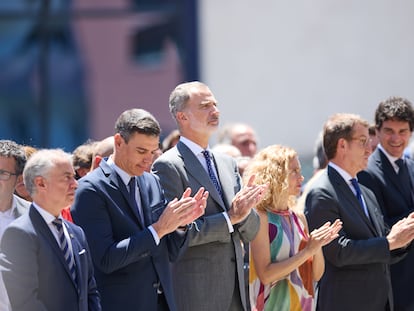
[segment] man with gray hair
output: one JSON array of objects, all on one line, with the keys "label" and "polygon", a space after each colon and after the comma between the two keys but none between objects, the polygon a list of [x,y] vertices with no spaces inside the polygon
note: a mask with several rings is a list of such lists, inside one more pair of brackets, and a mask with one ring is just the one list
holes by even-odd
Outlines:
[{"label": "man with gray hair", "polygon": [[28,211],[8,226],[5,231],[0,246],[0,267],[13,311],[32,311],[49,310],[72,311],[101,311],[100,299],[96,286],[89,249],[83,232],[81,228],[61,218],[61,210],[71,204],[74,198],[77,182],[74,178],[75,174],[70,155],[59,149],[46,149],[38,151],[29,158],[23,171],[24,183],[33,201]]},{"label": "man with gray hair", "polygon": [[[22,174],[26,159],[25,153],[22,147],[13,141],[9,140],[0,140],[0,240],[6,227],[14,220],[22,215],[30,207],[30,202],[24,200],[14,194],[15,188]],[[1,274],[0,275],[0,310],[5,311],[11,310],[10,304]]]},{"label": "man with gray hair", "polygon": [[232,158],[218,152],[210,151],[209,140],[218,127],[220,114],[215,97],[206,85],[197,81],[179,84],[171,93],[169,103],[171,112],[181,133],[179,142],[155,161],[153,167],[153,172],[158,176],[168,198],[172,199],[188,187],[195,190],[203,186],[209,193],[205,214],[200,217],[188,228],[187,239],[188,247],[178,261],[173,264],[173,273],[174,291],[179,310],[216,311],[247,310],[245,293],[242,244],[251,241],[255,236],[259,228],[259,217],[253,209],[267,189],[267,185],[254,185],[254,177],[242,189],[236,161]]}]

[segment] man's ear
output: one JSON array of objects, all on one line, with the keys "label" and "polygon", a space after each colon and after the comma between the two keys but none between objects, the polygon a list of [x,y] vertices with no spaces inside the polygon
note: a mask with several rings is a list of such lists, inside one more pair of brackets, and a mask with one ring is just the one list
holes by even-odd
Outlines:
[{"label": "man's ear", "polygon": [[184,112],[177,112],[177,120],[182,121],[187,120],[187,118]]},{"label": "man's ear", "polygon": [[38,188],[42,188],[46,187],[45,178],[42,177],[42,176],[38,176],[34,178],[34,183],[37,189]]},{"label": "man's ear", "polygon": [[19,175],[18,175],[17,179],[16,184],[23,183],[23,175],[21,174]]},{"label": "man's ear", "polygon": [[120,134],[118,133],[117,132],[114,136],[114,145],[115,147],[119,147],[124,141],[124,140]]}]

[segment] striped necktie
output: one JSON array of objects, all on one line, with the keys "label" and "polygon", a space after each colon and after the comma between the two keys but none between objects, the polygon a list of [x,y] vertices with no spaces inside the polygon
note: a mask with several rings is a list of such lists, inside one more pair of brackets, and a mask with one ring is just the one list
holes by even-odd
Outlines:
[{"label": "striped necktie", "polygon": [[62,219],[58,218],[56,218],[56,219],[52,221],[58,231],[58,235],[60,244],[60,247],[64,256],[66,262],[69,268],[70,274],[76,285],[76,271],[74,259],[73,255],[69,247],[68,241],[64,233]]}]

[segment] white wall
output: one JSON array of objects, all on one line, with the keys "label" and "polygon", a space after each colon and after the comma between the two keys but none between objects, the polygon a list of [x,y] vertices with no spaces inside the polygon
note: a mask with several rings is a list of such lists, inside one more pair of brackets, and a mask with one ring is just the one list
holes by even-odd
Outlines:
[{"label": "white wall", "polygon": [[356,0],[338,1],[334,0],[292,1],[262,0],[199,0],[201,68],[202,80],[208,84],[220,103],[221,124],[232,121],[242,121],[254,125],[260,137],[260,147],[278,143],[290,145],[305,157],[313,153],[314,142],[327,117],[336,112],[350,112],[359,114],[368,120],[373,122],[374,112],[379,102],[392,94],[403,96],[414,102],[413,78],[414,74],[414,1]]}]

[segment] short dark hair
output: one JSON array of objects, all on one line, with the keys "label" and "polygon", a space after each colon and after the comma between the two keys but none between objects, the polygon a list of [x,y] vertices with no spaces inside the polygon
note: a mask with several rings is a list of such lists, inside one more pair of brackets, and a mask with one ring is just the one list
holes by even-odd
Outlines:
[{"label": "short dark hair", "polygon": [[324,126],[323,135],[323,144],[328,161],[332,159],[336,156],[338,140],[342,138],[351,141],[354,130],[355,125],[360,124],[368,128],[369,124],[366,120],[362,119],[359,115],[343,113],[339,113],[330,117]]},{"label": "short dark hair", "polygon": [[390,120],[400,121],[404,121],[409,123],[410,131],[412,132],[414,128],[414,111],[411,102],[405,98],[393,96],[388,98],[380,103],[377,108],[375,114],[375,125],[377,129],[380,129],[385,121]]},{"label": "short dark hair", "polygon": [[131,109],[123,112],[118,118],[115,124],[115,133],[119,133],[123,138],[127,142],[128,142],[132,134],[137,133],[144,134],[150,136],[159,136],[161,132],[160,126],[158,122],[152,114],[143,109]]},{"label": "short dark hair", "polygon": [[19,175],[22,174],[25,165],[27,160],[25,152],[22,146],[13,141],[9,140],[0,140],[0,156],[2,157],[13,158],[15,159],[15,171],[14,173]]}]

